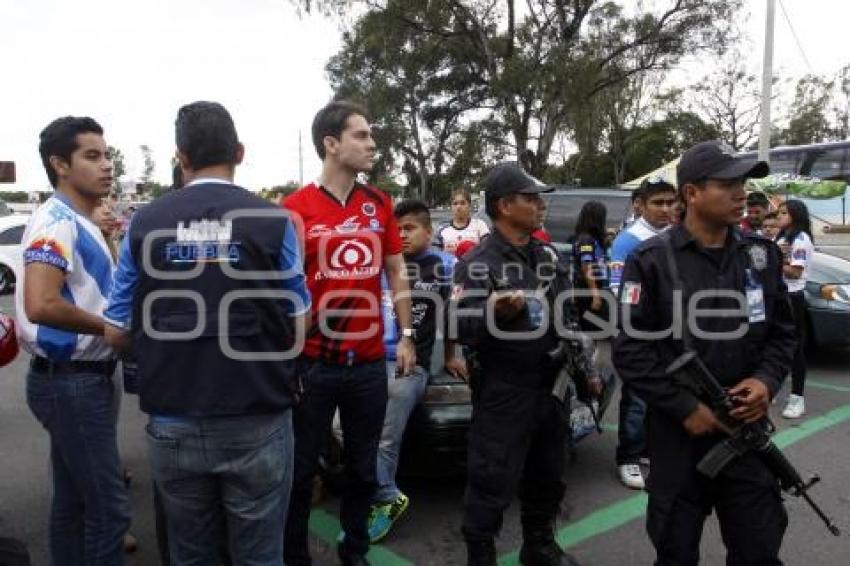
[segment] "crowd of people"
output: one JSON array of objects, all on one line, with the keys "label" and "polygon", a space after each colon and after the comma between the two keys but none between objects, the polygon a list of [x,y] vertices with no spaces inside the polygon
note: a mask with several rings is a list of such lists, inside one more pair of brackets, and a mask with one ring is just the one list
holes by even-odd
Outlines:
[{"label": "crowd of people", "polygon": [[[780,564],[777,555],[787,521],[774,475],[752,454],[741,455],[716,479],[700,476],[695,464],[728,431],[700,398],[663,371],[685,346],[695,351],[737,399],[733,417],[747,423],[763,418],[789,370],[794,384],[784,416],[802,416],[805,369],[800,311],[812,240],[806,208],[796,200],[779,206],[773,238],[760,197],[746,197],[744,181],[767,174],[766,163],[741,164],[714,142],[699,144],[682,155],[676,185],[651,176],[636,190],[634,219],[612,240],[603,204],[588,201],[579,214],[571,258],[554,249],[543,227],[546,187],[513,162],[494,165],[482,182],[490,225],[472,216],[470,192],[460,189],[452,194],[453,220],[434,231],[428,206],[416,200],[393,201],[379,189],[359,180],[374,164],[376,147],[364,109],[338,100],[318,110],[311,133],[323,169],[317,180],[286,197],[278,207],[233,183],[245,152],[228,111],[218,103],[197,102],[180,107],[175,124],[179,187],[137,211],[116,248],[110,244],[119,227],[106,199],[113,184],[112,166],[102,127],[92,118],[60,117],[41,131],[39,152],[55,194],[31,216],[23,238],[24,274],[15,294],[21,344],[32,356],[27,376],[27,403],[50,437],[51,495],[49,550],[54,565],[122,564],[131,517],[126,479],[117,448],[117,365],[149,418],[146,428],[162,561],[167,564],[312,564],[307,526],[319,456],[338,411],[342,431],[345,485],[341,499],[338,556],[343,565],[367,564],[369,545],[383,539],[411,502],[395,483],[402,437],[410,415],[425,393],[436,335],[445,334],[444,367],[471,385],[473,405],[462,526],[469,565],[496,565],[495,543],[506,507],[519,495],[523,542],[519,558],[526,565],[577,564],[555,543],[555,523],[565,488],[565,450],[571,429],[563,368],[569,367],[577,386],[598,397],[605,386],[593,362],[593,342],[581,338],[617,310],[638,332],[621,329],[613,343],[613,362],[623,383],[616,462],[624,484],[649,491],[648,532],[661,564],[697,564],[702,521],[715,507],[732,564]],[[684,343],[662,332],[675,322],[674,289],[689,295],[710,288],[746,294],[740,317],[706,317],[711,331],[730,334],[743,320],[749,330],[732,341],[709,340],[686,329]],[[710,306],[727,312],[729,300],[714,297]],[[648,485],[639,466],[653,464]],[[746,203],[751,210],[738,231]]]}]

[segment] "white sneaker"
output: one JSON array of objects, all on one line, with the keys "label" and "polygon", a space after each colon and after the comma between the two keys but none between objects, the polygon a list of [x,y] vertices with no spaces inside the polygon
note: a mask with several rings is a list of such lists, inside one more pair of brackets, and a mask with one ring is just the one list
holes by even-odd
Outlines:
[{"label": "white sneaker", "polygon": [[792,394],[790,394],[785,408],[782,413],[782,417],[789,419],[796,419],[801,417],[805,412],[805,405],[803,396]]},{"label": "white sneaker", "polygon": [[645,489],[645,483],[639,464],[634,463],[619,465],[618,470],[620,479],[623,484],[630,489],[641,490]]}]

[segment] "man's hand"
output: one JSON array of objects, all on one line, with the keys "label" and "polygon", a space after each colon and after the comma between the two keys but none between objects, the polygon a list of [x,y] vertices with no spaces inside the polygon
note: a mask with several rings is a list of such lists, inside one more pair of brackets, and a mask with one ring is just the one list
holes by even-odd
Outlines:
[{"label": "man's hand", "polygon": [[454,377],[462,380],[467,383],[469,379],[469,373],[466,361],[462,356],[451,355],[446,357],[444,366],[447,372]]},{"label": "man's hand", "polygon": [[729,413],[735,419],[750,423],[757,421],[766,415],[769,407],[770,399],[769,391],[766,385],[760,380],[753,377],[742,380],[728,392],[734,399],[737,407]]},{"label": "man's hand", "polygon": [[704,436],[716,432],[725,432],[730,435],[730,431],[716,417],[709,407],[703,403],[699,403],[696,409],[683,421],[683,425],[687,432],[692,436]]},{"label": "man's hand", "polygon": [[403,376],[409,375],[414,369],[416,362],[416,356],[414,344],[412,339],[408,337],[402,337],[397,345],[396,352],[396,370],[398,375]]},{"label": "man's hand", "polygon": [[488,298],[488,307],[492,308],[497,318],[508,320],[515,318],[525,307],[525,297],[523,291],[519,290],[510,290],[508,291],[497,291],[492,293]]},{"label": "man's hand", "polygon": [[107,322],[104,326],[104,334],[105,342],[116,351],[121,352],[128,352],[131,348],[131,342],[129,333],[125,330],[112,325]]}]

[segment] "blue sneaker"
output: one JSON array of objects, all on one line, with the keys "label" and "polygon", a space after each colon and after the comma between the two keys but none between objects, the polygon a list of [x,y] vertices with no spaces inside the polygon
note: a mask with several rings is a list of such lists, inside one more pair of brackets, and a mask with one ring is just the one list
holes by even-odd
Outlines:
[{"label": "blue sneaker", "polygon": [[393,525],[409,506],[409,498],[401,493],[395,501],[373,505],[369,516],[368,531],[371,543],[375,543],[385,538]]}]

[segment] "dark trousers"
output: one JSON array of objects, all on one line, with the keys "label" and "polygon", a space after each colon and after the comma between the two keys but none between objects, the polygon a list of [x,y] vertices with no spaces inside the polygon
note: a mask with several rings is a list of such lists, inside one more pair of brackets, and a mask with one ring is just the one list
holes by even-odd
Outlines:
[{"label": "dark trousers", "polygon": [[691,439],[678,423],[650,411],[648,415],[648,440],[652,469],[648,482],[649,500],[647,515],[647,531],[657,553],[656,566],[696,566],[699,562],[699,548],[704,521],[713,509],[717,513],[723,541],[727,550],[727,566],[782,566],[778,555],[787,523],[787,515],[781,501],[780,489],[775,477],[754,453],[748,453],[735,459],[712,481],[695,469],[702,456],[717,442],[717,438]]},{"label": "dark trousers", "polygon": [[507,382],[502,377],[485,373],[475,391],[473,406],[473,419],[469,435],[468,470],[462,529],[464,537],[468,542],[491,541],[500,531],[505,510],[519,489],[521,505],[521,519],[524,531],[549,525],[556,517],[565,489],[563,477],[569,422],[568,410],[552,396],[550,388],[520,386]]},{"label": "dark trousers", "polygon": [[646,454],[646,447],[644,427],[644,422],[646,410],[646,405],[632,390],[626,383],[621,386],[621,395],[619,409],[618,444],[616,450],[616,461],[617,465],[631,464],[638,463],[639,459]]},{"label": "dark trousers", "polygon": [[806,340],[806,314],[804,293],[800,291],[798,292],[789,293],[794,317],[797,341],[797,345],[792,363],[791,373],[792,381],[792,393],[798,395],[803,396],[806,374],[805,344]]},{"label": "dark trousers", "polygon": [[312,495],[312,481],[317,469],[320,451],[329,434],[334,412],[339,407],[343,436],[343,459],[345,467],[345,486],[341,504],[340,521],[345,534],[340,550],[345,554],[366,555],[369,547],[367,524],[373,494],[377,486],[376,469],[378,446],[384,420],[387,401],[387,384],[386,365],[383,359],[375,362],[351,365],[329,365],[316,361],[299,361],[299,371],[304,389],[302,402],[294,409],[295,451],[295,466],[293,484],[285,532],[285,562],[287,566],[312,565],[308,544],[308,524]]}]

